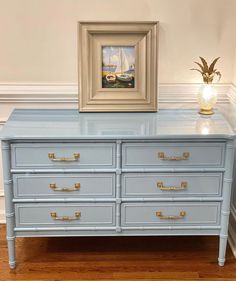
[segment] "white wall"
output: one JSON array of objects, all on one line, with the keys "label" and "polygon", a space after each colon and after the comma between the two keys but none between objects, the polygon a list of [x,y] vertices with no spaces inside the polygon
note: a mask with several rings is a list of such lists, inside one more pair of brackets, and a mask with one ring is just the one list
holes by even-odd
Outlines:
[{"label": "white wall", "polygon": [[202,78],[196,73],[188,70],[193,66],[193,61],[200,55],[210,60],[220,55],[221,59],[218,65],[222,73],[222,82],[231,82],[233,74],[233,61],[236,32],[236,0],[118,0],[39,0],[0,0],[0,82],[73,83],[77,83],[77,20],[112,20],[116,21],[127,20],[160,20],[160,62],[159,66],[161,83],[180,83],[199,82]]}]

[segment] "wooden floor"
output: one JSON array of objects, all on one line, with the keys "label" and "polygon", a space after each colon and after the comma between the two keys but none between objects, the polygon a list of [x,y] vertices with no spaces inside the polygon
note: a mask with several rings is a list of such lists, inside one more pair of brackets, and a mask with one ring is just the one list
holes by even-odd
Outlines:
[{"label": "wooden floor", "polygon": [[208,281],[229,281],[236,280],[236,262],[229,247],[227,253],[227,262],[224,268],[217,265],[218,249],[218,237],[127,237],[71,238],[17,238],[17,268],[13,270],[8,269],[7,252],[7,248],[5,238],[5,225],[0,225],[0,280],[38,280],[62,281],[71,280],[127,280],[131,281],[138,280],[158,280],[193,281],[197,280]]}]

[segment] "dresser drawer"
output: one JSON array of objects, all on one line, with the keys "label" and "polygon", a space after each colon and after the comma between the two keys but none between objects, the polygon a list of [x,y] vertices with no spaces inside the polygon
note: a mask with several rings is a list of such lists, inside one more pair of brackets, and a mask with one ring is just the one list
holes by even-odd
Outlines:
[{"label": "dresser drawer", "polygon": [[57,203],[53,204],[41,204],[15,204],[16,220],[16,227],[51,227],[56,225],[61,226],[111,226],[115,224],[115,204],[111,203],[98,203],[74,204],[70,203],[62,204]]},{"label": "dresser drawer", "polygon": [[68,197],[72,198],[95,197],[115,197],[115,174],[105,173],[101,174],[93,173],[83,173],[79,174],[75,174],[31,174],[33,175],[25,174],[17,174],[13,175],[14,189],[14,198],[49,198]]},{"label": "dresser drawer", "polygon": [[12,144],[12,168],[63,168],[69,167],[82,168],[111,168],[115,167],[115,144],[111,143],[41,143],[26,143],[22,144]]},{"label": "dresser drawer", "polygon": [[221,196],[222,180],[222,173],[128,173],[122,175],[122,197],[167,197],[200,196]]},{"label": "dresser drawer", "polygon": [[202,203],[194,202],[188,203],[184,202],[174,203],[168,203],[123,203],[121,213],[123,226],[141,226],[166,225],[171,225],[176,224],[181,225],[219,225],[220,221],[220,202],[200,202]]},{"label": "dresser drawer", "polygon": [[148,167],[152,168],[160,166],[169,167],[191,166],[204,167],[222,167],[224,164],[224,143],[124,143],[122,150],[122,166],[125,168],[137,168]]}]

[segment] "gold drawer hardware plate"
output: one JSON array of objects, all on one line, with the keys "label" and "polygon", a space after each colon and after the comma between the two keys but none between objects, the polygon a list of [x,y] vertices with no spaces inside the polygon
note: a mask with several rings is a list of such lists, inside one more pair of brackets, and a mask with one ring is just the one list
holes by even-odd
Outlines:
[{"label": "gold drawer hardware plate", "polygon": [[48,153],[48,157],[51,161],[60,162],[67,162],[78,161],[80,157],[80,153],[75,153],[74,152],[73,157],[69,158],[64,157],[58,158],[56,157],[55,153]]},{"label": "gold drawer hardware plate", "polygon": [[63,216],[59,217],[56,212],[51,212],[50,214],[53,219],[53,220],[68,221],[79,220],[81,217],[81,212],[75,212],[73,217],[67,216]]},{"label": "gold drawer hardware plate", "polygon": [[170,219],[175,220],[182,219],[186,216],[186,212],[184,211],[180,211],[179,215],[175,216],[166,216],[162,215],[162,213],[163,212],[160,211],[156,212],[156,216],[160,218],[161,219]]},{"label": "gold drawer hardware plate", "polygon": [[67,192],[71,192],[80,190],[80,183],[76,183],[75,182],[74,187],[68,188],[63,187],[65,188],[56,187],[58,186],[54,183],[50,183],[49,186],[52,190],[56,191]]},{"label": "gold drawer hardware plate", "polygon": [[183,152],[182,156],[165,156],[165,153],[163,152],[159,152],[158,155],[159,159],[164,160],[171,161],[175,161],[188,160],[190,156],[190,153],[188,152]]},{"label": "gold drawer hardware plate", "polygon": [[188,185],[187,182],[181,182],[181,183],[180,187],[176,186],[170,186],[168,187],[164,186],[163,182],[157,182],[157,186],[160,190],[165,191],[177,191],[186,190]]}]

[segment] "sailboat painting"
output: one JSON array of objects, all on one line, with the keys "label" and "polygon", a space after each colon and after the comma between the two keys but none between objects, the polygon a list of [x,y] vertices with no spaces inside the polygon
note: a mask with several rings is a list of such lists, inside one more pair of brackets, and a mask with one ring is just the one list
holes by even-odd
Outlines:
[{"label": "sailboat painting", "polygon": [[134,46],[103,46],[102,49],[102,88],[135,88],[135,50]]}]

